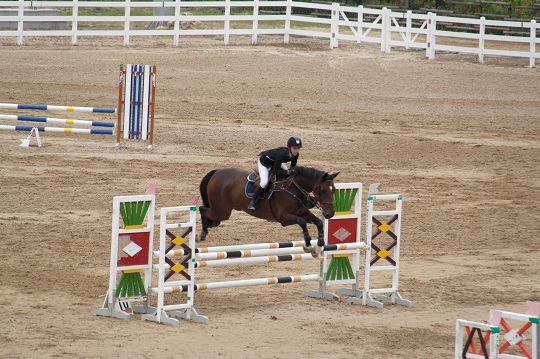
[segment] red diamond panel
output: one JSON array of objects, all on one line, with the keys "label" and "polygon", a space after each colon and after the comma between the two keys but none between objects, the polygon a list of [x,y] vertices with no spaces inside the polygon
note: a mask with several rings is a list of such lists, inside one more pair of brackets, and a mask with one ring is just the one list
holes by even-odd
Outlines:
[{"label": "red diamond panel", "polygon": [[[139,232],[137,233],[123,234],[119,236],[118,247],[118,255],[117,266],[120,267],[124,266],[143,265],[147,265],[148,263],[150,236],[150,232]],[[127,254],[122,250],[131,242],[133,242],[142,248],[139,252],[132,256]]]},{"label": "red diamond panel", "polygon": [[[333,218],[329,220],[328,227],[328,244],[351,243],[356,242],[357,238],[357,218],[349,218],[341,219],[337,218]],[[339,229],[344,229],[352,234],[345,239],[341,240],[335,236],[335,232],[336,233],[344,232]]]}]

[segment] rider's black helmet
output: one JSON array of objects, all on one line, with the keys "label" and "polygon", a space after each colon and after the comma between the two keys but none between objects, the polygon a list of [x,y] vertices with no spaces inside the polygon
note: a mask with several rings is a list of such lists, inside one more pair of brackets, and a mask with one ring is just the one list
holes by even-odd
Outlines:
[{"label": "rider's black helmet", "polygon": [[300,138],[295,136],[291,137],[290,137],[287,142],[287,147],[296,147],[301,148],[302,146],[302,142]]}]

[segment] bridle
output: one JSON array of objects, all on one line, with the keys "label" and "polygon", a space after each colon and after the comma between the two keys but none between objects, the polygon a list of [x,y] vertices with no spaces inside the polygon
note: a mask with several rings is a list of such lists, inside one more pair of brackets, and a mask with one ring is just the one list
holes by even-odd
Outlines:
[{"label": "bridle", "polygon": [[[309,191],[304,189],[296,182],[292,176],[284,180],[279,182],[275,182],[276,190],[281,190],[289,194],[299,202],[303,207],[308,208],[302,199],[288,189],[293,184],[304,196],[307,200],[308,204],[311,204],[318,209],[323,210],[323,205],[333,205],[333,202],[326,201],[321,201],[321,185],[324,181],[323,180],[324,173],[319,179],[317,186],[313,190]],[[310,193],[314,192],[317,191],[317,196],[311,196]]]}]

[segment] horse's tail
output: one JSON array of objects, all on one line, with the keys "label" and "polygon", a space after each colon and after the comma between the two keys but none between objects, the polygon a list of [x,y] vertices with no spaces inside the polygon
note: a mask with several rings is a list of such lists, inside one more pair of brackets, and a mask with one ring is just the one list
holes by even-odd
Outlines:
[{"label": "horse's tail", "polygon": [[199,187],[201,196],[203,201],[203,205],[208,208],[209,208],[209,203],[207,191],[208,182],[209,182],[211,178],[217,170],[212,170],[205,175],[201,181],[200,185]]}]

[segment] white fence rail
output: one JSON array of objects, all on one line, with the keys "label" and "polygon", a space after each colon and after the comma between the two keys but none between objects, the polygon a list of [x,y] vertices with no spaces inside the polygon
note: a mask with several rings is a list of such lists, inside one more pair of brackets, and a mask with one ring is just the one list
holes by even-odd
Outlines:
[{"label": "white fence rail", "polygon": [[[356,43],[379,44],[381,51],[390,52],[393,46],[409,49],[425,49],[427,58],[434,59],[436,52],[457,52],[477,55],[479,62],[483,63],[485,55],[528,58],[530,67],[534,67],[540,54],[537,50],[540,44],[540,25],[534,20],[528,22],[475,19],[439,16],[434,13],[422,14],[394,12],[388,9],[370,9],[362,7],[341,6],[337,3],[326,4],[291,1],[234,1],[230,0],[214,1],[124,1],[120,2],[92,1],[19,1],[1,1],[0,18],[0,37],[17,37],[17,44],[22,45],[25,37],[44,37],[57,36],[70,37],[74,46],[82,36],[104,36],[123,37],[124,46],[129,46],[131,36],[172,36],[174,46],[178,46],[182,36],[223,36],[224,45],[229,44],[230,35],[250,36],[253,44],[257,43],[258,36],[265,35],[283,36],[284,43],[289,43],[291,36],[328,39],[331,48],[336,48],[341,43]],[[38,9],[61,9],[56,16],[29,13]],[[169,15],[143,15],[157,8],[169,9]],[[146,28],[151,22],[164,23],[170,26],[154,29]],[[61,24],[60,28],[51,27],[36,30],[38,24]],[[86,15],[101,10],[112,15]]]}]

